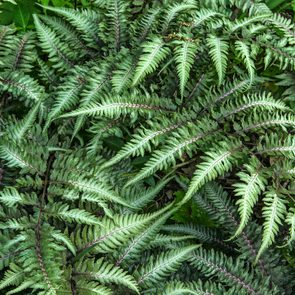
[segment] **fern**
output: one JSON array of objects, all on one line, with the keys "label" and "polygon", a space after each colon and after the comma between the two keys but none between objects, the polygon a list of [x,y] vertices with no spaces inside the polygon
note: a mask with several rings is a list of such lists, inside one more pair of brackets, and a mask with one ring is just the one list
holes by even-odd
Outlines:
[{"label": "fern", "polygon": [[[294,23],[286,13],[276,14],[262,1],[223,0],[213,1],[158,1],[97,0],[79,2],[77,9],[66,7],[35,6],[32,18],[28,18],[28,25],[22,28],[17,25],[0,26],[0,104],[1,108],[0,131],[0,290],[6,294],[103,294],[279,294],[292,295],[294,291],[293,257],[295,228],[294,207],[294,76]],[[15,5],[9,4],[2,5],[22,14],[24,6],[17,0]]]}]

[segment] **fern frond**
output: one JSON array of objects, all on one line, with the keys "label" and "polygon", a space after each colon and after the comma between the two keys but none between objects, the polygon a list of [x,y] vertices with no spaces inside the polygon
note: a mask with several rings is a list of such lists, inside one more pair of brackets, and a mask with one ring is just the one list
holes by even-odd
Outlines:
[{"label": "fern frond", "polygon": [[35,154],[31,154],[26,150],[24,150],[22,146],[17,146],[14,144],[3,140],[3,141],[0,146],[0,159],[1,157],[5,161],[7,166],[10,167],[14,167],[23,168],[25,172],[26,171],[31,171],[29,172],[35,173],[42,174],[42,172],[46,170],[45,163],[42,161],[35,161],[35,156],[43,152],[35,147],[32,147],[32,151],[36,153]]},{"label": "fern frond", "polygon": [[62,70],[64,67],[69,69],[75,65],[72,59],[72,55],[69,51],[67,47],[61,42],[56,34],[45,25],[41,22],[37,15],[33,15],[34,20],[38,36],[41,42],[41,46],[44,51],[49,54],[49,58],[53,63],[53,67]]},{"label": "fern frond", "polygon": [[295,212],[294,208],[288,212],[286,220],[286,223],[290,226],[289,235],[290,236],[286,244],[286,245],[290,245],[295,239]]},{"label": "fern frond", "polygon": [[203,23],[208,21],[215,17],[219,17],[223,15],[213,10],[208,9],[204,8],[203,8],[199,10],[194,17],[191,27],[194,28],[198,27],[199,25],[203,24]]},{"label": "fern frond", "polygon": [[85,76],[85,72],[83,68],[79,67],[80,68],[76,68],[71,72],[70,70],[71,75],[70,78],[65,81],[58,89],[56,96],[57,98],[53,106],[48,115],[48,118],[44,128],[47,129],[52,120],[58,117],[61,113],[70,108],[78,102],[78,96],[82,88],[86,82],[84,78]]},{"label": "fern frond", "polygon": [[134,278],[125,271],[117,266],[116,266],[105,261],[103,257],[95,261],[88,259],[77,264],[75,269],[74,276],[84,277],[96,280],[102,283],[109,284],[114,283],[125,286],[139,294],[138,288]]},{"label": "fern frond", "polygon": [[209,53],[214,64],[217,72],[219,81],[219,85],[223,82],[226,71],[227,66],[227,62],[228,56],[227,58],[228,53],[229,45],[227,41],[219,37],[212,35],[210,35],[207,39],[208,45],[210,49]]},{"label": "fern frond", "polygon": [[41,105],[41,101],[40,101],[36,103],[36,104],[28,113],[23,119],[13,124],[8,127],[8,133],[10,133],[10,136],[16,140],[17,141],[22,139],[27,131],[31,128],[35,121],[39,110]]},{"label": "fern frond", "polygon": [[132,82],[133,72],[135,68],[135,64],[133,60],[130,56],[127,56],[118,66],[118,68],[114,71],[113,72],[112,81],[112,85],[116,92],[116,93],[120,93],[124,90],[131,85]]},{"label": "fern frond", "polygon": [[66,246],[71,252],[75,257],[76,254],[76,250],[75,246],[70,239],[67,234],[63,233],[59,231],[56,230],[52,232],[52,236],[56,241],[60,242]]},{"label": "fern frond", "polygon": [[166,179],[164,178],[152,187],[143,192],[141,189],[138,193],[132,193],[132,191],[129,191],[127,187],[126,192],[123,189],[123,193],[130,196],[129,199],[128,203],[129,205],[137,209],[129,208],[124,208],[123,214],[124,213],[141,209],[153,200],[158,193],[165,187],[167,183],[171,181],[172,178],[168,178]]},{"label": "fern frond", "polygon": [[17,285],[23,281],[25,277],[25,274],[23,270],[18,266],[14,264],[11,264],[10,268],[11,269],[6,271],[4,277],[0,282],[0,290],[5,288],[8,286],[13,285]]},{"label": "fern frond", "polygon": [[35,193],[27,194],[19,193],[14,187],[8,188],[8,187],[1,191],[0,194],[0,202],[4,204],[8,207],[13,207],[18,204],[27,205],[33,205],[37,203],[37,197]]},{"label": "fern frond", "polygon": [[238,260],[234,260],[220,252],[215,252],[214,250],[208,251],[202,248],[198,248],[193,254],[191,260],[192,265],[202,272],[205,276],[210,277],[213,275],[217,276],[220,281],[226,284],[237,288],[236,293],[241,292],[248,294],[258,295],[263,291],[266,295],[269,290],[265,285],[267,285],[267,282],[263,284],[263,283],[256,279],[253,273],[248,270],[244,268],[242,261]]},{"label": "fern frond", "polygon": [[239,55],[242,59],[249,74],[250,80],[251,81],[253,81],[255,74],[255,69],[256,69],[253,61],[251,57],[250,49],[248,45],[242,41],[236,41],[235,44],[235,49],[238,53],[238,57]]},{"label": "fern frond", "polygon": [[167,12],[163,18],[164,18],[162,28],[162,32],[165,33],[169,27],[170,24],[175,17],[180,13],[187,10],[188,11],[194,10],[197,8],[194,4],[193,1],[189,1],[186,3],[178,3],[172,4],[166,8]]},{"label": "fern frond", "polygon": [[146,227],[127,244],[124,248],[119,251],[118,255],[115,255],[118,257],[115,265],[119,265],[123,263],[130,263],[130,261],[134,261],[135,259],[139,258],[140,254],[148,245],[155,237],[166,220],[172,215],[175,210],[170,210],[162,216]]},{"label": "fern frond", "polygon": [[45,90],[38,82],[31,77],[27,75],[22,74],[21,72],[17,72],[9,74],[4,73],[4,75],[0,77],[0,85],[2,89],[11,93],[20,99],[25,101],[25,105],[30,105],[35,104],[42,100],[46,97]]},{"label": "fern frond", "polygon": [[[58,118],[63,118],[79,116],[83,115],[96,116],[98,115],[112,118],[116,118],[120,115],[127,114],[136,110],[143,113],[147,112],[158,111],[169,111],[169,110],[168,103],[165,103],[165,101],[160,101],[157,99],[150,99],[145,97],[141,99],[134,97],[132,102],[130,102],[130,98],[123,98],[118,96],[106,97],[101,103],[90,103],[86,106],[84,106],[77,110],[63,115]],[[144,99],[146,103],[142,103]]]},{"label": "fern frond", "polygon": [[131,156],[142,156],[145,154],[145,150],[150,151],[152,150],[152,144],[157,144],[161,140],[161,136],[166,134],[181,126],[181,123],[170,124],[167,126],[163,126],[156,122],[153,123],[153,128],[151,129],[142,128],[138,130],[136,134],[134,134],[132,139],[126,144],[123,147],[118,153],[107,162],[103,164],[102,168],[108,167],[117,163],[122,160],[127,158]]},{"label": "fern frond", "polygon": [[56,203],[52,204],[46,208],[45,209],[45,213],[49,216],[53,216],[60,219],[71,223],[72,222],[87,224],[92,225],[101,225],[101,223],[99,219],[90,213],[82,209],[76,209],[78,208],[70,209],[68,205],[58,202],[54,202]]},{"label": "fern frond", "polygon": [[110,30],[110,34],[112,37],[114,44],[114,48],[116,49],[117,53],[120,49],[122,41],[126,41],[124,40],[124,36],[126,36],[126,31],[127,19],[125,14],[127,7],[126,3],[124,1],[120,0],[112,0],[108,1],[108,8],[107,6],[108,13],[107,15],[109,19],[109,26],[113,28]]},{"label": "fern frond", "polygon": [[164,60],[169,53],[169,48],[165,47],[165,45],[163,41],[158,37],[154,37],[154,38],[147,42],[143,44],[142,48],[143,52],[143,53],[140,57],[136,67],[132,86],[134,86],[138,84],[143,78],[149,74],[150,74],[155,71],[161,61]]},{"label": "fern frond", "polygon": [[166,277],[177,269],[183,261],[187,260],[193,251],[199,247],[199,245],[193,245],[189,246],[175,250],[171,250],[167,252],[162,253],[156,257],[151,257],[149,261],[146,266],[141,267],[140,269],[136,271],[135,275],[137,279],[138,285],[143,285],[149,287],[154,284],[158,283]]},{"label": "fern frond", "polygon": [[294,38],[295,36],[295,27],[291,20],[291,19],[286,18],[279,14],[275,13],[274,13],[271,18],[270,22],[284,33],[286,37],[289,37]]},{"label": "fern frond", "polygon": [[227,100],[218,112],[217,119],[223,118],[234,115],[238,113],[246,111],[252,108],[267,109],[271,110],[273,109],[284,110],[288,110],[288,108],[284,102],[280,100],[275,100],[270,93],[262,92],[264,93],[258,94],[255,93],[251,94],[243,95],[241,99],[233,100],[233,102]]},{"label": "fern frond", "polygon": [[277,192],[273,190],[268,190],[265,194],[265,196],[263,200],[264,204],[262,215],[264,218],[262,243],[258,252],[255,262],[257,262],[260,257],[265,250],[274,242],[275,238],[279,231],[279,227],[282,223],[286,210],[285,202],[281,195],[280,197]]},{"label": "fern frond", "polygon": [[274,112],[265,112],[261,114],[259,114],[255,112],[255,113],[250,114],[247,118],[242,119],[240,124],[235,123],[235,128],[239,133],[244,132],[249,132],[257,130],[266,128],[267,129],[273,127],[281,127],[284,131],[287,130],[286,127],[291,127],[295,126],[295,118],[293,114]]},{"label": "fern frond", "polygon": [[177,70],[180,82],[180,90],[181,96],[183,99],[186,84],[189,78],[190,70],[194,62],[194,58],[196,54],[197,49],[197,45],[191,42],[187,41],[177,41],[179,42],[175,42],[177,46],[176,46],[174,51],[175,55],[175,59],[177,66]]},{"label": "fern frond", "polygon": [[97,14],[92,10],[88,10],[86,9],[79,12],[74,9],[72,9],[61,7],[53,7],[41,5],[40,6],[47,10],[49,10],[54,12],[65,17],[70,23],[80,31],[84,34],[82,36],[89,44],[93,45],[98,42],[98,35],[96,23],[97,22],[99,18]]},{"label": "fern frond", "polygon": [[142,17],[139,23],[139,29],[138,33],[140,40],[141,41],[145,40],[148,34],[153,28],[156,24],[156,19],[157,19],[160,12],[160,9],[158,8],[153,8],[149,10],[148,11],[148,12],[142,16]]},{"label": "fern frond", "polygon": [[[131,205],[130,205],[121,198],[112,190],[107,186],[107,184],[100,181],[91,180],[83,179],[81,176],[80,178],[68,180],[69,181],[65,182],[75,189],[84,192],[88,194],[88,198],[86,195],[85,197],[86,201],[88,199],[94,201],[105,200],[114,202],[122,205],[127,207],[131,207]],[[90,196],[93,195],[92,197]]]},{"label": "fern frond", "polygon": [[13,43],[12,41],[10,45],[7,41],[6,44],[6,48],[9,52],[6,52],[7,56],[3,57],[3,62],[6,66],[5,65],[6,70],[12,72],[17,71],[21,71],[24,73],[30,72],[33,67],[33,64],[36,58],[35,45],[35,36],[31,31],[22,35],[18,38],[15,38]]},{"label": "fern frond", "polygon": [[111,289],[96,282],[87,280],[87,278],[85,279],[81,278],[78,276],[76,281],[77,281],[76,287],[77,291],[80,291],[83,295],[83,293],[91,295],[112,295],[114,294],[112,290]]},{"label": "fern frond", "polygon": [[295,137],[290,134],[288,135],[284,138],[280,138],[277,134],[273,133],[272,132],[269,136],[265,135],[262,139],[261,143],[258,145],[257,149],[257,153],[261,154],[278,155],[284,156],[289,158],[294,159],[295,155]]},{"label": "fern frond", "polygon": [[207,182],[212,180],[230,170],[232,166],[235,161],[234,155],[237,149],[241,144],[237,142],[232,144],[225,143],[206,153],[206,156],[201,157],[204,161],[197,165],[194,175],[191,181],[187,192],[183,199],[180,202],[180,204],[183,204],[192,198],[192,197],[198,190],[203,185]]},{"label": "fern frond", "polygon": [[[82,98],[80,104],[80,108],[83,107],[87,106],[91,103],[95,102],[101,94],[102,92],[106,87],[109,81],[109,76],[108,67],[105,68],[102,64],[100,71],[99,69],[97,72],[97,68],[93,69],[93,72],[87,73],[87,82],[81,81],[81,84],[83,84],[86,86],[80,85],[79,89],[81,90],[81,96]],[[75,124],[73,133],[72,138],[76,136],[78,132],[86,121],[86,115],[80,115],[77,119]],[[86,79],[85,75],[82,79]]]},{"label": "fern frond", "polygon": [[[98,226],[90,228],[86,228],[77,231],[75,239],[76,245],[77,243],[79,257],[87,253],[93,249],[97,252],[102,253],[107,253],[116,249],[126,242],[129,239],[136,234],[137,234],[148,224],[153,220],[158,217],[168,209],[166,208],[163,210],[161,210],[152,214],[144,215],[129,214],[127,215],[114,215],[112,219],[106,218],[106,217],[101,220],[103,226]],[[86,244],[85,241],[89,241]],[[81,236],[83,237],[81,240]]]},{"label": "fern frond", "polygon": [[232,33],[249,25],[253,23],[254,22],[265,21],[269,20],[270,14],[263,14],[259,15],[255,15],[251,17],[245,18],[241,20],[237,19],[233,24],[228,25],[229,32]]},{"label": "fern frond", "polygon": [[242,182],[236,183],[233,185],[235,188],[235,195],[241,198],[236,202],[239,207],[238,211],[240,215],[240,224],[234,235],[234,237],[238,236],[243,230],[247,224],[253,211],[253,206],[257,203],[259,195],[264,191],[266,183],[267,182],[261,170],[261,164],[257,158],[252,158],[249,164],[244,165],[246,172],[242,172],[236,173]]},{"label": "fern frond", "polygon": [[[153,153],[153,155],[137,175],[128,182],[127,182],[126,186],[130,185],[137,182],[142,179],[149,176],[159,170],[167,169],[171,164],[174,165],[176,164],[176,159],[181,157],[183,151],[190,152],[195,146],[197,141],[203,138],[213,130],[210,129],[215,127],[215,123],[211,121],[209,124],[204,119],[201,129],[193,130],[195,134],[194,136],[187,136],[191,134],[191,130],[187,127],[183,127],[176,132],[172,133],[173,137],[169,141],[163,149],[157,150]],[[210,126],[208,125],[212,122]]]}]

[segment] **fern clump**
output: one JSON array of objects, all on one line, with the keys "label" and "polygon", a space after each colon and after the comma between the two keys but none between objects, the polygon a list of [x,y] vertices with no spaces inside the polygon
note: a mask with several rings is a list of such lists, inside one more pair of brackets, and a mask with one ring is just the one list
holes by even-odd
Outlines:
[{"label": "fern clump", "polygon": [[293,250],[295,234],[294,187],[295,126],[294,103],[294,25],[288,17],[272,12],[263,1],[196,1],[151,1],[95,0],[91,9],[74,9],[63,7],[39,6],[44,14],[33,14],[34,26],[30,31],[22,32],[12,26],[0,26],[0,90],[1,94],[0,189],[0,290],[6,294],[198,294],[294,294]]}]

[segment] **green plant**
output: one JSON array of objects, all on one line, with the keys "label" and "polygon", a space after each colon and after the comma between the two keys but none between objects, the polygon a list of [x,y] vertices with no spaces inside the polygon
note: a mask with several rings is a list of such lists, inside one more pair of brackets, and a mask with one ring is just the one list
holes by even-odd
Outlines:
[{"label": "green plant", "polygon": [[[274,13],[261,1],[152,1],[96,0],[91,9],[39,6],[38,11],[46,11],[45,15],[34,13],[32,31],[20,32],[11,26],[0,26],[0,73],[1,109],[0,176],[2,187],[0,194],[1,237],[0,266],[3,271],[0,289],[7,293],[40,294],[293,294],[291,262],[295,234],[294,195],[294,157],[295,153],[293,98],[295,57],[294,48],[294,26],[291,20]],[[186,225],[175,222],[182,208],[195,208],[199,212]],[[181,187],[176,200],[171,200],[171,194]],[[275,238],[282,248],[274,248]]]}]

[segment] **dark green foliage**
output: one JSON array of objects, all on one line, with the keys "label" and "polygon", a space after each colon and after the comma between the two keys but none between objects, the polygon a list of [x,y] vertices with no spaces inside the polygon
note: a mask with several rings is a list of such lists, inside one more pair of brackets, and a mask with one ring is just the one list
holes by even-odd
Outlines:
[{"label": "dark green foliage", "polygon": [[[0,91],[1,95],[0,144],[0,290],[5,294],[104,294],[294,294],[294,249],[295,229],[294,184],[295,128],[294,103],[294,25],[288,17],[273,13],[263,1],[220,0],[216,1],[157,1],[98,0],[90,2],[77,0],[77,5],[66,1],[40,1],[42,5],[34,5],[23,25],[0,26]],[[21,10],[22,5],[4,4]]]}]

